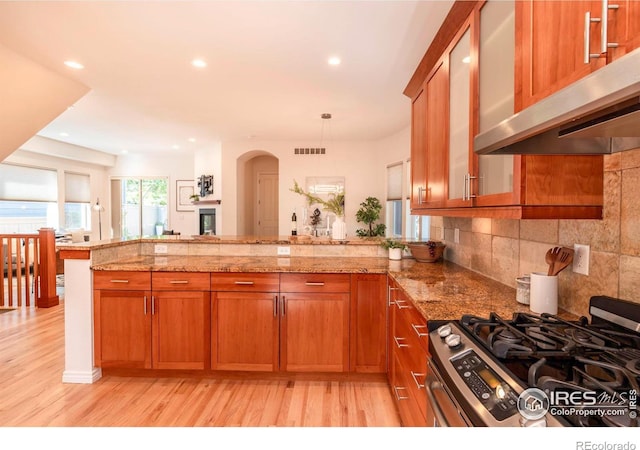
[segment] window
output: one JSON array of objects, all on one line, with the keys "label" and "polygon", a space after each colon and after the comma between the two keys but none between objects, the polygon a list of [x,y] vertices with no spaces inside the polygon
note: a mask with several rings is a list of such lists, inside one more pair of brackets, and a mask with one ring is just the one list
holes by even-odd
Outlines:
[{"label": "window", "polygon": [[40,169],[2,163],[0,167],[0,233],[35,233],[41,228],[46,227],[57,228],[58,218],[57,200],[58,196],[57,174],[55,170]]},{"label": "window", "polygon": [[388,237],[398,238],[402,237],[402,194],[403,166],[402,162],[387,166],[387,193],[386,216],[387,233]]},{"label": "window", "polygon": [[65,193],[64,216],[64,226],[67,230],[80,229],[89,230],[91,226],[90,184],[90,179],[89,175],[78,174],[65,172]]},{"label": "window", "polygon": [[124,178],[122,179],[112,179],[111,184],[112,214],[112,225],[113,237],[124,237],[151,236],[162,234],[162,230],[167,227],[168,183],[167,178]]}]

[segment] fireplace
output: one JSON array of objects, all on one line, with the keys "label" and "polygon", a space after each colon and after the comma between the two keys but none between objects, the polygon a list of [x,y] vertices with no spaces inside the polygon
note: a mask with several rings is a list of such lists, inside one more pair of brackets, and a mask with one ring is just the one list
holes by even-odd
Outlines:
[{"label": "fireplace", "polygon": [[216,235],[216,209],[214,208],[199,209],[199,224],[200,222],[199,231],[199,235]]}]

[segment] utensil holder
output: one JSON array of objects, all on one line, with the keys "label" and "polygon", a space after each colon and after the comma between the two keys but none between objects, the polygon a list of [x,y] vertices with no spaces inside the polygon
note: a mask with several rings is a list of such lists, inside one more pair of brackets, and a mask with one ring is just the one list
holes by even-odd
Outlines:
[{"label": "utensil holder", "polygon": [[545,274],[537,272],[533,272],[530,276],[530,311],[541,314],[544,313],[557,314],[558,308],[558,276],[549,276]]},{"label": "utensil holder", "polygon": [[530,279],[530,275],[527,274],[522,277],[516,278],[517,289],[516,292],[516,299],[519,303],[527,305],[531,304],[530,303],[530,285],[531,281]]}]

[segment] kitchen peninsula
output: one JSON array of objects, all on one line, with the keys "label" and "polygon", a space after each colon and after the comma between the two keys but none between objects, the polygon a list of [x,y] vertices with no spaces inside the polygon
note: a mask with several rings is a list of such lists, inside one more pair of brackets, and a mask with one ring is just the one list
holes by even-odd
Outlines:
[{"label": "kitchen peninsula", "polygon": [[[134,284],[138,281],[145,313],[156,307],[151,302],[151,292],[190,291],[189,298],[197,298],[201,306],[196,325],[203,328],[203,342],[214,325],[210,315],[201,317],[214,310],[221,314],[216,305],[223,299],[238,299],[229,292],[241,292],[243,301],[249,302],[248,293],[259,291],[263,302],[255,304],[273,309],[273,315],[286,314],[285,307],[297,299],[307,298],[317,290],[332,301],[332,308],[319,313],[316,305],[311,314],[323,314],[322,319],[329,320],[334,313],[341,316],[336,325],[336,351],[341,357],[327,365],[315,367],[299,360],[278,368],[277,359],[272,364],[253,366],[215,355],[235,349],[218,347],[214,338],[197,346],[196,353],[213,355],[184,368],[207,370],[217,369],[270,371],[353,372],[360,366],[362,372],[386,372],[385,338],[390,284],[402,291],[421,315],[424,322],[433,319],[457,319],[463,314],[485,315],[491,310],[508,317],[515,311],[528,311],[528,307],[516,302],[514,289],[446,261],[438,263],[419,263],[412,259],[391,262],[377,242],[361,239],[334,241],[327,239],[300,240],[283,237],[264,239],[249,237],[170,237],[118,240],[60,245],[60,254],[65,263],[65,369],[62,381],[72,383],[93,383],[101,377],[101,367],[96,365],[94,335],[95,303],[102,300],[101,289],[112,291],[136,291]],[[373,339],[374,349],[367,350],[374,364],[358,363],[356,354],[363,349],[363,342],[355,344],[357,339]],[[301,312],[302,329],[314,320]],[[289,349],[288,355],[303,354],[305,349]],[[360,297],[376,305],[357,306]],[[176,368],[159,362],[154,368]],[[360,324],[355,318],[363,313]],[[135,281],[124,278],[128,273]],[[191,279],[193,288],[187,286]],[[143,364],[138,368],[150,368]]]}]

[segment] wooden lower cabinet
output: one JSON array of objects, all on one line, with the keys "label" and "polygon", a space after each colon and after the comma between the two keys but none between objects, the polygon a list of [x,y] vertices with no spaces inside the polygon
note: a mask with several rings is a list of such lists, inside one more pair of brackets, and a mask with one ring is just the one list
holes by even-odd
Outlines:
[{"label": "wooden lower cabinet", "polygon": [[212,313],[214,324],[211,337],[212,347],[212,369],[217,370],[276,371],[278,367],[279,341],[278,297],[277,293],[262,292],[213,292],[212,297],[213,308]]},{"label": "wooden lower cabinet", "polygon": [[282,371],[299,372],[347,372],[349,368],[349,293],[282,293],[280,360],[280,367]]},{"label": "wooden lower cabinet", "polygon": [[387,327],[387,276],[383,274],[351,274],[350,321],[351,325],[350,336],[350,368],[351,372],[368,373],[386,373],[387,369],[386,337]]},{"label": "wooden lower cabinet", "polygon": [[390,356],[390,365],[388,376],[391,388],[403,426],[428,426],[428,418],[433,415],[428,410],[425,386],[428,352],[428,348],[426,320],[413,305],[404,292],[394,281],[389,280],[389,341],[388,352]]},{"label": "wooden lower cabinet", "polygon": [[151,338],[150,291],[94,290],[94,362],[97,367],[106,367],[148,369],[152,367],[151,358]]}]

